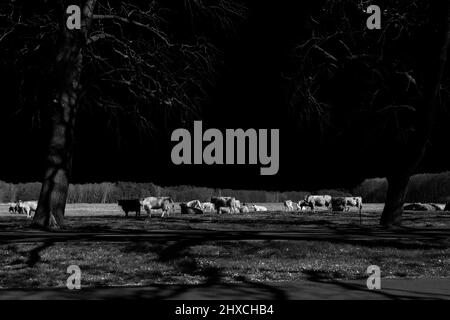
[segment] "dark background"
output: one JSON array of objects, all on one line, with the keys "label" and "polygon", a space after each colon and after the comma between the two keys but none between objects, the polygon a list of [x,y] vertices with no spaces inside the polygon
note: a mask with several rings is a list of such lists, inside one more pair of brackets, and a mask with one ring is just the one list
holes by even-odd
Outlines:
[{"label": "dark background", "polygon": [[[358,118],[344,131],[321,136],[314,126],[302,126],[292,115],[284,92],[289,85],[282,75],[288,66],[289,55],[294,43],[306,36],[305,15],[319,8],[320,2],[312,4],[274,3],[264,4],[259,1],[250,1],[247,20],[238,28],[236,37],[218,40],[224,55],[224,64],[219,68],[217,82],[209,91],[209,97],[198,120],[203,120],[203,128],[280,128],[280,169],[276,176],[259,176],[260,166],[208,166],[190,165],[176,166],[171,163],[170,153],[174,143],[170,143],[170,132],[181,125],[193,131],[193,123],[180,123],[172,121],[156,134],[142,136],[130,119],[123,119],[125,130],[117,131],[111,129],[111,123],[105,120],[105,114],[96,110],[82,110],[79,115],[72,178],[72,183],[111,181],[123,181],[152,182],[162,186],[182,184],[227,188],[280,190],[332,188],[351,188],[367,177],[382,176],[391,156],[384,140],[369,141],[358,123]],[[46,134],[33,117],[34,105],[17,113],[17,86],[20,78],[6,62],[0,62],[0,87],[0,180],[15,182],[40,181],[43,173],[43,162],[47,139]],[[427,155],[420,168],[419,172],[438,172],[450,169],[450,157],[446,151],[450,134],[447,111],[441,108]],[[340,106],[338,121],[345,121],[345,117],[353,117],[352,110]],[[359,93],[356,87],[347,89],[341,94]],[[35,78],[35,90],[44,84]]]}]

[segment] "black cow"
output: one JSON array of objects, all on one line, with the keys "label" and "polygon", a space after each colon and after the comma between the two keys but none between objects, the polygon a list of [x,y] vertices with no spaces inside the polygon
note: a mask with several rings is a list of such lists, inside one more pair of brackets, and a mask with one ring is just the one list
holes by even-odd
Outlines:
[{"label": "black cow", "polygon": [[345,209],[346,211],[347,205],[346,198],[344,197],[332,197],[331,202],[331,207],[333,212],[343,212]]},{"label": "black cow", "polygon": [[136,217],[140,216],[141,210],[141,203],[139,199],[132,199],[128,200],[120,200],[118,201],[118,205],[120,206],[125,213],[126,217],[128,217],[128,213],[131,212],[136,212]]},{"label": "black cow", "polygon": [[237,206],[236,199],[233,197],[212,197],[210,201],[214,206],[218,214],[219,212],[220,214],[220,208],[223,207],[228,207],[230,208],[230,212],[240,212],[237,210],[239,210]]}]

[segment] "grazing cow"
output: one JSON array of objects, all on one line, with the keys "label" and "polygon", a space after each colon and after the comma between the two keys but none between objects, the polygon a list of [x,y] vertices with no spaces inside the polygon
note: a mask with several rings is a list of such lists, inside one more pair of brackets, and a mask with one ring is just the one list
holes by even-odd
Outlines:
[{"label": "grazing cow", "polygon": [[362,208],[362,197],[345,197],[345,203],[346,207],[345,210],[348,211],[349,211],[350,207],[357,207],[361,212]]},{"label": "grazing cow", "polygon": [[310,206],[305,200],[302,200],[298,201],[298,203],[296,203],[297,210],[303,211],[304,207],[310,207]]},{"label": "grazing cow", "polygon": [[169,215],[169,210],[173,207],[173,203],[174,203],[171,197],[148,197],[142,200],[142,204],[149,217],[151,217],[151,210],[154,209],[161,209],[162,213],[161,217],[164,217],[166,213]]},{"label": "grazing cow", "polygon": [[341,212],[346,211],[347,205],[346,197],[333,197],[331,201],[331,207],[333,212]]},{"label": "grazing cow", "polygon": [[38,203],[37,201],[28,201],[24,202],[20,200],[19,199],[18,205],[19,209],[28,216],[27,217],[27,218],[31,218],[32,217],[31,214],[32,212],[36,212]]},{"label": "grazing cow", "polygon": [[240,201],[239,200],[235,200],[235,204],[234,208],[233,208],[236,213],[239,213],[240,211],[241,206],[242,206]]},{"label": "grazing cow", "polygon": [[188,207],[200,209],[202,209],[202,205],[200,201],[198,200],[193,200],[186,203],[187,208]]},{"label": "grazing cow", "polygon": [[262,212],[267,211],[267,208],[263,206],[256,205],[252,205],[253,211]]},{"label": "grazing cow", "polygon": [[306,196],[304,200],[306,205],[310,207],[313,212],[315,208],[316,207],[323,207],[330,208],[331,204],[331,199],[332,197],[328,195],[308,195],[310,196]]},{"label": "grazing cow", "polygon": [[141,210],[142,205],[139,199],[131,199],[129,200],[120,200],[119,199],[118,204],[122,209],[125,213],[125,216],[128,217],[128,213],[130,212],[134,212],[136,213],[136,217],[140,216]]},{"label": "grazing cow", "polygon": [[180,204],[181,210],[181,214],[203,214],[203,212],[200,208],[188,206],[187,203],[182,203]]},{"label": "grazing cow", "polygon": [[232,209],[229,207],[220,207],[219,212],[219,214],[230,213],[232,213]]},{"label": "grazing cow", "polygon": [[220,208],[224,207],[228,207],[230,208],[230,212],[235,212],[237,211],[237,207],[236,200],[234,197],[212,197],[210,202],[213,204],[217,212],[220,213]]},{"label": "grazing cow", "polygon": [[202,210],[205,211],[211,212],[214,211],[214,204],[210,202],[204,202],[202,205]]},{"label": "grazing cow", "polygon": [[293,203],[291,200],[287,200],[285,201],[284,202],[284,206],[287,212],[288,211],[292,211],[294,210]]},{"label": "grazing cow", "polygon": [[9,208],[8,212],[11,213],[18,213],[18,207],[16,203],[9,203]]}]

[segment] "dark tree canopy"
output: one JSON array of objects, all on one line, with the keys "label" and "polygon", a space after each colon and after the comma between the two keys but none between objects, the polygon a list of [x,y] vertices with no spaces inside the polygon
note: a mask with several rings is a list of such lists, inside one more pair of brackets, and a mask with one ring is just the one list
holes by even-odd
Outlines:
[{"label": "dark tree canopy", "polygon": [[[354,186],[368,176],[385,176],[395,152],[413,130],[413,115],[424,84],[424,73],[428,67],[430,35],[430,3],[426,1],[382,1],[382,30],[367,30],[365,24],[368,14],[363,11],[370,4],[365,1],[314,1],[266,4],[258,1],[218,1],[98,1],[89,41],[83,57],[82,89],[77,120],[82,129],[76,132],[73,175],[74,182],[129,180],[150,181],[164,185],[181,183],[214,186],[221,182],[225,187],[255,188],[263,184],[269,189],[313,189]],[[2,143],[9,150],[15,150],[17,157],[4,158],[2,168],[18,167],[1,173],[5,180],[39,180],[44,156],[48,102],[52,95],[53,71],[61,12],[56,1],[17,1],[1,2],[0,30],[1,84],[5,105],[0,112]],[[190,128],[192,119],[202,119],[212,127],[226,128],[243,127],[281,127],[281,161],[279,175],[264,180],[253,170],[245,168],[178,168],[171,166],[169,136],[172,130],[181,126]],[[432,140],[420,171],[437,171],[448,169],[449,159],[441,152],[448,136],[448,110],[440,107]],[[448,101],[448,78],[444,79],[440,93],[441,107]],[[29,164],[28,155],[33,153],[33,164]]]}]

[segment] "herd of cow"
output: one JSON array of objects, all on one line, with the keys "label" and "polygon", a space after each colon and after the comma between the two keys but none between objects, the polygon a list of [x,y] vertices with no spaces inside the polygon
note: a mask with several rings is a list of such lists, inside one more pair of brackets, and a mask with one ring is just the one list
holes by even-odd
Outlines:
[{"label": "herd of cow", "polygon": [[[202,202],[198,200],[194,200],[180,204],[181,210],[181,214],[202,214],[205,212],[230,213],[242,213],[268,211],[266,207],[259,205],[242,203],[234,197],[223,197],[212,197],[209,202]],[[350,207],[357,207],[361,217],[362,205],[362,197],[333,197],[329,195],[309,195],[302,200],[295,202],[288,200],[284,201],[284,207],[286,211],[302,211],[309,207],[313,213],[317,207],[322,207],[334,212],[349,211]],[[175,204],[171,197],[149,197],[142,199],[135,199],[119,200],[118,204],[125,213],[126,217],[131,212],[136,212],[136,217],[140,216],[142,209],[144,209],[150,218],[153,210],[162,210],[162,217],[169,215],[170,211],[174,209]],[[37,201],[20,201],[9,203],[9,213],[24,214],[30,219],[33,213],[37,210]],[[415,211],[450,211],[450,202],[444,205],[429,203],[415,203],[405,204],[404,209]]]},{"label": "herd of cow", "polygon": [[[198,200],[194,200],[180,204],[181,210],[181,214],[201,214],[205,212],[230,213],[242,213],[267,211],[266,207],[259,205],[242,203],[234,197],[212,197],[209,202],[202,202]],[[358,208],[360,213],[362,209],[362,197],[332,197],[328,195],[309,195],[303,200],[296,202],[290,200],[284,201],[284,207],[286,211],[304,210],[309,207],[314,213],[316,207],[323,207],[333,211],[347,211],[352,207]],[[162,210],[162,218],[174,208],[174,201],[169,197],[149,197],[144,199],[137,199],[119,200],[118,204],[125,213],[126,217],[131,212],[135,212],[136,216],[140,216],[141,210],[144,209],[151,218],[152,210]]]},{"label": "herd of cow", "polygon": [[[262,212],[269,210],[265,207],[260,205],[242,203],[234,197],[212,197],[210,202],[202,202],[198,200],[194,200],[180,204],[182,214],[201,214],[205,212],[232,213]],[[284,207],[286,211],[303,210],[308,207],[313,211],[318,207],[324,207],[333,211],[348,211],[350,207],[357,207],[361,213],[362,207],[362,201],[361,197],[332,197],[328,195],[312,195],[304,197],[306,199],[295,202],[288,200],[284,202]],[[148,197],[143,199],[137,199],[119,200],[118,204],[128,217],[129,212],[135,212],[139,217],[143,208],[150,217],[153,210],[162,210],[162,217],[169,215],[170,211],[174,209],[174,202],[171,197]],[[37,201],[20,201],[9,204],[9,213],[26,214],[28,218],[31,218],[32,213],[36,211],[37,207]]]},{"label": "herd of cow", "polygon": [[[212,197],[210,202],[201,202],[198,200],[194,200],[180,204],[182,214],[201,214],[205,212],[211,212],[216,211],[219,213],[233,213],[255,211],[267,211],[267,208],[259,205],[242,205],[239,200],[237,200],[233,197]],[[135,212],[136,216],[140,216],[141,210],[144,209],[150,218],[151,216],[152,210],[162,210],[162,217],[169,214],[174,208],[174,202],[171,197],[148,197],[144,199],[137,199],[119,200],[118,204],[125,213],[126,217],[131,212]]]},{"label": "herd of cow", "polygon": [[37,201],[23,201],[19,200],[18,202],[12,203],[9,204],[9,213],[26,214],[28,218],[31,218],[31,213],[36,211],[37,207]]}]

